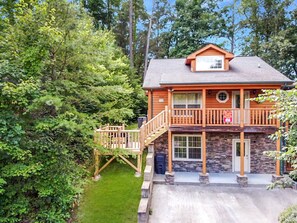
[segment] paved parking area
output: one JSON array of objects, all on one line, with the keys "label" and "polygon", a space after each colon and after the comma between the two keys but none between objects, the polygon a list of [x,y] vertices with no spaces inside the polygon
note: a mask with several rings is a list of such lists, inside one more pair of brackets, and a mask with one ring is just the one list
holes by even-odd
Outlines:
[{"label": "paved parking area", "polygon": [[277,219],[280,212],[291,204],[297,204],[297,191],[289,189],[277,189],[270,191],[260,188],[250,188],[228,187],[211,186],[167,185],[155,184],[153,190],[153,195],[151,207],[150,223],[274,223],[278,222]]}]

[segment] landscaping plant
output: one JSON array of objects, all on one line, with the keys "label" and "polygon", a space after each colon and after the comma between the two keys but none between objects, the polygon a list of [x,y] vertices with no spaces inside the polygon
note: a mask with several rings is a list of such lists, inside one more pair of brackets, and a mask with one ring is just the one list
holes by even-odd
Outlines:
[{"label": "landscaping plant", "polygon": [[135,110],[139,109],[135,105],[140,104],[143,96],[136,77],[129,67],[129,62],[116,45],[113,35],[108,32],[94,29],[92,20],[79,5],[73,4],[66,0],[51,0],[45,1],[30,0],[26,1],[11,1],[11,4],[0,5],[0,153],[0,222],[66,222],[71,216],[71,211],[78,201],[82,190],[83,180],[87,173],[86,168],[89,164],[93,149],[92,138],[94,128],[100,124],[109,123],[123,123],[133,118]]}]

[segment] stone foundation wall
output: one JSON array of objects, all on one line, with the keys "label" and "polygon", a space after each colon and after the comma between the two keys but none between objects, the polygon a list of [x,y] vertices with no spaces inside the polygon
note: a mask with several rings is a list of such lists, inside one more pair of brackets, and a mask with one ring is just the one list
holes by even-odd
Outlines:
[{"label": "stone foundation wall", "polygon": [[[239,133],[207,133],[206,135],[207,139],[206,143],[207,149],[207,170],[209,173],[232,172],[232,139],[239,139]],[[276,150],[276,143],[269,139],[267,134],[263,134],[249,133],[245,133],[245,139],[250,139],[250,169],[251,173],[275,173],[275,162],[273,159],[263,155],[264,151],[272,150]],[[174,171],[183,172],[201,172],[202,166],[202,161],[173,161],[173,167]],[[157,139],[154,143],[155,153],[162,153],[166,154],[166,167],[167,169],[168,157],[168,135],[169,134],[165,133]]]}]

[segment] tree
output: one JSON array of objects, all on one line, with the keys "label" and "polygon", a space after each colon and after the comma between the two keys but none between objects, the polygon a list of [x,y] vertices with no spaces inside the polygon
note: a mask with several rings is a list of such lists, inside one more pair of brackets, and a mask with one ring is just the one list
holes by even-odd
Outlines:
[{"label": "tree", "polygon": [[[297,106],[297,88],[294,88],[290,90],[264,90],[264,93],[258,97],[257,101],[264,101],[266,100],[275,103],[273,117],[278,119],[283,124],[276,133],[271,136],[274,140],[283,138],[284,142],[284,146],[285,145],[280,153],[276,152],[270,152],[269,154],[281,160],[285,160],[287,162],[291,163],[293,168],[297,171],[297,158],[296,160],[297,154],[297,116],[296,112]],[[287,127],[284,127],[286,123]]]},{"label": "tree", "polygon": [[150,45],[150,57],[156,58],[160,58],[169,57],[169,52],[171,45],[171,40],[172,36],[170,32],[173,20],[173,12],[174,10],[170,3],[166,0],[155,0],[154,3],[152,13],[152,31]]},{"label": "tree", "polygon": [[140,98],[141,91],[132,88],[136,81],[130,81],[129,76],[134,73],[130,70],[128,60],[117,46],[113,35],[109,32],[100,30],[94,32],[93,21],[76,5],[70,3],[66,0],[37,1],[19,2],[14,9],[13,22],[8,18],[3,20],[6,28],[0,33],[0,186],[0,222],[66,222],[70,217],[70,212],[77,201],[82,190],[83,178],[87,173],[86,169],[92,153],[92,138],[93,130],[96,126],[107,122],[118,123],[126,122],[133,117],[133,111],[140,102],[136,98]]},{"label": "tree", "polygon": [[219,28],[223,22],[219,10],[217,10],[218,4],[218,0],[186,0],[188,1],[177,0],[175,5],[176,13],[172,29],[173,41],[173,45],[170,54],[171,57],[184,57],[195,51],[204,44],[212,37],[220,35],[221,31]]},{"label": "tree", "polygon": [[[284,145],[280,153],[271,151],[266,153],[266,154],[275,158],[275,159],[282,160],[291,164],[294,170],[290,174],[291,180],[285,179],[272,184],[270,188],[274,188],[274,187],[279,185],[285,187],[291,185],[292,179],[297,180],[297,120],[297,116],[296,112],[297,108],[297,87],[290,90],[265,90],[264,93],[257,98],[258,101],[262,101],[267,100],[275,103],[273,117],[279,119],[282,124],[276,133],[270,137],[275,140],[279,139],[283,139]],[[296,205],[291,207],[290,207],[281,213],[279,220],[281,222],[296,222]]]},{"label": "tree", "polygon": [[95,26],[98,28],[105,28],[109,30],[111,30],[116,24],[116,19],[115,19],[118,12],[119,12],[120,0],[82,0],[83,5],[94,18]]},{"label": "tree", "polygon": [[241,27],[246,29],[245,46],[242,52],[246,55],[255,55],[262,58],[271,64],[271,65],[285,74],[289,77],[296,77],[296,36],[296,5],[294,10],[293,0],[287,0],[283,1],[279,0],[242,0],[240,11],[244,18],[241,22]]}]

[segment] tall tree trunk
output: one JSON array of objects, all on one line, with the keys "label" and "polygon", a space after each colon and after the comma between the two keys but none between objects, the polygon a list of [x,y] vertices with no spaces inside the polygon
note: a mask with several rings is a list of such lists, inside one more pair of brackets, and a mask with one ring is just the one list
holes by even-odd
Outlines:
[{"label": "tall tree trunk", "polygon": [[146,49],[145,54],[145,58],[144,73],[143,77],[144,79],[147,71],[148,61],[148,56],[149,48],[150,38],[151,30],[152,22],[152,18],[150,18],[149,23],[147,38]]},{"label": "tall tree trunk", "polygon": [[130,64],[131,68],[135,67],[134,66],[134,62],[133,47],[133,0],[130,0],[129,3],[129,42]]}]

